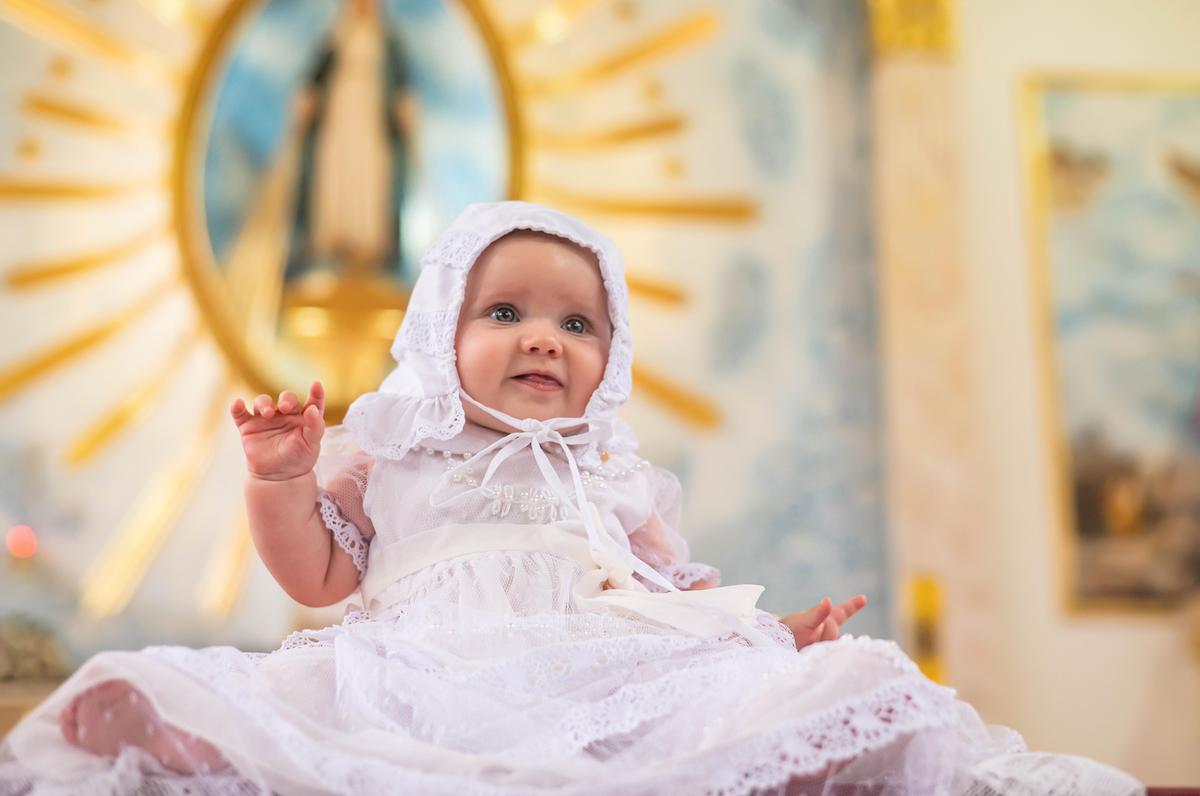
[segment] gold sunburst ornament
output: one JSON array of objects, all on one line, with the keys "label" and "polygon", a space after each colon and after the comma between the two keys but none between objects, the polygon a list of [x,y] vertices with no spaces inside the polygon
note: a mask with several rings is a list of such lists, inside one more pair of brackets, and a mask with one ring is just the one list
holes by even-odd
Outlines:
[{"label": "gold sunburst ornament", "polygon": [[[351,257],[292,279],[287,250],[296,244],[291,215],[305,167],[298,148],[285,159],[286,134],[275,167],[245,189],[251,200],[238,222],[256,235],[234,235],[228,248],[216,251],[205,179],[222,87],[269,1],[104,0],[82,6],[59,0],[0,0],[1,34],[15,46],[5,72],[19,71],[18,90],[3,96],[20,132],[0,179],[0,222],[30,233],[10,240],[2,275],[5,300],[37,333],[12,338],[0,368],[0,400],[9,404],[54,390],[73,372],[101,382],[62,431],[44,435],[64,471],[90,476],[141,434],[143,468],[107,527],[73,544],[89,551],[83,562],[64,552],[50,564],[81,582],[80,604],[91,617],[116,616],[126,609],[185,519],[203,510],[197,498],[206,482],[241,464],[224,447],[223,409],[234,395],[282,391],[317,375],[329,383],[335,421],[355,394],[376,384],[387,368],[386,348],[402,316],[407,293],[403,269],[387,273],[367,258]],[[639,12],[637,4],[574,0],[532,4],[462,0],[445,8],[479,40],[488,74],[474,77],[495,87],[504,139],[501,196],[548,202],[612,229],[630,260],[630,292],[648,313],[676,315],[689,307],[688,285],[660,275],[656,247],[639,243],[638,225],[707,223],[736,228],[757,222],[760,206],[751,194],[691,188],[641,188],[622,178],[605,181],[603,164],[626,160],[639,170],[649,152],[673,152],[657,170],[677,180],[705,169],[680,154],[703,123],[672,106],[656,76],[674,60],[702,49],[722,33],[721,15],[703,8],[669,18]],[[192,604],[216,620],[228,615],[240,600],[251,554],[244,518],[236,513],[191,549],[204,555]],[[715,429],[723,417],[714,399],[641,361],[635,370],[636,393],[690,428]],[[178,437],[159,447],[145,447],[144,430],[165,414],[175,415]],[[238,498],[234,489],[220,498],[232,505]],[[397,120],[413,110],[397,105]],[[443,184],[427,176],[431,192]]]}]

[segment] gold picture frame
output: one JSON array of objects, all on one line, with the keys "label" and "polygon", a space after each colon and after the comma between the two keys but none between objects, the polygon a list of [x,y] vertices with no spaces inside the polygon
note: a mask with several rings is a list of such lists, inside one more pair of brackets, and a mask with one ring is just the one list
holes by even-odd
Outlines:
[{"label": "gold picture frame", "polygon": [[[1141,262],[1138,252],[1154,250],[1153,240],[1174,234],[1173,226],[1188,223],[1200,230],[1200,182],[1191,188],[1189,163],[1200,163],[1200,149],[1168,152],[1172,136],[1163,108],[1185,109],[1183,118],[1200,120],[1200,75],[1041,72],[1029,75],[1020,86],[1019,120],[1041,396],[1040,428],[1047,447],[1053,492],[1056,552],[1065,609],[1072,613],[1156,613],[1177,608],[1195,595],[1200,567],[1200,502],[1187,503],[1187,476],[1200,466],[1200,386],[1189,397],[1195,417],[1180,425],[1180,457],[1138,448],[1137,428],[1151,429],[1155,423],[1113,422],[1133,401],[1134,389],[1121,390],[1120,373],[1137,374],[1136,353],[1140,345],[1151,364],[1141,369],[1149,392],[1162,392],[1152,365],[1157,358],[1178,373],[1180,350],[1155,343],[1166,308],[1161,291],[1145,283],[1138,265],[1166,263],[1172,255],[1159,252]],[[1121,269],[1130,283],[1118,305],[1104,306]],[[1179,413],[1178,396],[1167,395],[1158,422],[1164,426]],[[1099,373],[1117,381],[1113,394],[1096,389]],[[1097,343],[1107,333],[1121,351],[1103,353]],[[1108,317],[1118,317],[1125,333],[1101,328]],[[1182,323],[1200,326],[1200,305]],[[1185,245],[1200,247],[1200,232]],[[1195,218],[1182,218],[1183,207],[1190,207]],[[1200,287],[1200,267],[1189,273]],[[1200,373],[1200,356],[1194,356],[1194,369]],[[1139,315],[1149,323],[1138,331]],[[1117,442],[1110,426],[1120,426]],[[1120,136],[1121,129],[1142,133]],[[1089,412],[1106,420],[1092,422]]]}]

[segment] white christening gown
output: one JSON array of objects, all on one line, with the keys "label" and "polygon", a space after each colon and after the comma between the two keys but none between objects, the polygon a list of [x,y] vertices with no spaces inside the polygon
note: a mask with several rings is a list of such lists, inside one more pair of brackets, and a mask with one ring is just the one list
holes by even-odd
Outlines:
[{"label": "white christening gown", "polygon": [[[987,726],[951,690],[932,683],[892,642],[848,637],[796,651],[789,631],[753,605],[761,587],[743,586],[680,592],[649,591],[620,559],[589,546],[583,527],[545,487],[526,450],[510,458],[485,487],[465,461],[489,439],[466,434],[395,461],[376,461],[355,471],[361,506],[332,484],[321,500],[326,523],[363,571],[364,610],[329,628],[293,634],[275,653],[253,654],[226,647],[195,649],[166,646],[96,655],[13,731],[0,754],[0,794],[51,793],[511,794],[996,793],[1125,794],[1141,792],[1141,785],[1115,769],[1080,758],[1028,753],[1016,732]],[[233,769],[194,778],[172,775],[130,748],[114,760],[80,752],[61,739],[57,715],[82,689],[115,678],[128,680],[150,699],[160,718],[219,747]],[[717,574],[690,561],[675,528],[679,487],[670,475],[630,456],[584,473],[584,486],[605,527],[678,586]],[[658,539],[639,538],[651,513],[667,531]],[[369,545],[359,537],[365,523],[374,527]]]}]

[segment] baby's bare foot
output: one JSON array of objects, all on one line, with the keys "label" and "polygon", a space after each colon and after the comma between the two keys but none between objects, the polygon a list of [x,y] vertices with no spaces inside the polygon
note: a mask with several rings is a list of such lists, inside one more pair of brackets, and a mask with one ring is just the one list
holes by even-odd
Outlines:
[{"label": "baby's bare foot", "polygon": [[163,721],[145,696],[126,680],[110,680],[99,684],[78,695],[60,714],[60,725],[64,738],[71,744],[91,753],[104,756],[117,755],[125,745],[141,748],[169,770],[183,774],[209,773],[222,770],[228,765],[217,749],[205,741],[190,735]]}]

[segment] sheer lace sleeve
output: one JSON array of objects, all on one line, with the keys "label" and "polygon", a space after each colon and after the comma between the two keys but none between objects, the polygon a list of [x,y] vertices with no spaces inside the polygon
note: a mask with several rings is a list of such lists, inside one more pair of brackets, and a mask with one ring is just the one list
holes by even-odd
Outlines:
[{"label": "sheer lace sleeve", "polygon": [[689,546],[678,531],[681,503],[681,489],[674,475],[665,470],[653,468],[650,474],[654,508],[647,520],[629,534],[631,549],[639,557],[668,579],[679,589],[707,588],[720,585],[720,571],[711,565],[691,561]]},{"label": "sheer lace sleeve", "polygon": [[329,529],[340,548],[350,555],[361,576],[365,573],[370,539],[374,536],[374,526],[364,510],[363,500],[369,481],[371,465],[369,458],[365,457],[347,466],[339,472],[321,489],[318,499],[319,511],[325,526]]}]

